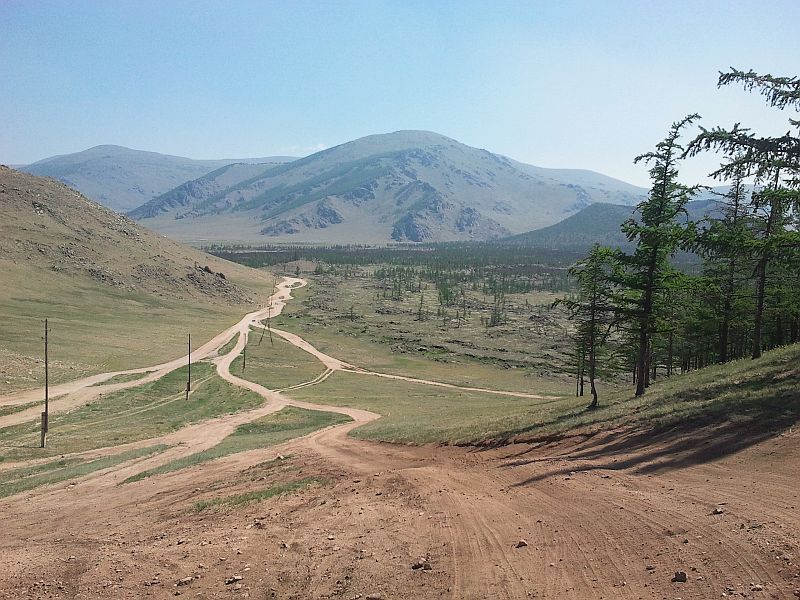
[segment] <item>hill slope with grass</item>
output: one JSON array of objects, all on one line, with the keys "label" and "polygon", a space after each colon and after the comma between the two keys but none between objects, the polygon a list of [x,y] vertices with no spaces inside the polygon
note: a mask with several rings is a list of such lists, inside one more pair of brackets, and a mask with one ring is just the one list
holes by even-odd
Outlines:
[{"label": "hill slope with grass", "polygon": [[132,149],[113,145],[101,145],[80,152],[50,157],[19,169],[38,176],[52,177],[83,193],[88,197],[117,211],[122,212],[132,209],[181,184],[232,163],[269,163],[265,166],[273,166],[293,159],[289,157],[273,157],[267,158],[200,160]]},{"label": "hill slope with grass", "polygon": [[647,191],[591,171],[537,168],[427,131],[401,131],[361,138],[259,173],[222,187],[216,174],[212,183],[207,177],[165,194],[129,213],[150,228],[180,240],[196,242],[233,241],[288,241],[340,243],[366,243],[489,240],[553,224],[594,202],[637,203]]},{"label": "hill slope with grass", "polygon": [[[558,223],[544,228],[505,238],[503,243],[545,248],[553,250],[585,251],[596,243],[607,246],[625,248],[632,246],[621,229],[623,222],[632,217],[637,217],[633,206],[605,203],[594,203]],[[708,216],[712,217],[718,214],[717,203],[713,200],[700,200],[687,203],[685,219],[699,221]]]},{"label": "hill slope with grass", "polygon": [[381,414],[382,418],[357,429],[353,435],[364,439],[411,444],[442,443],[464,445],[502,445],[515,442],[540,442],[574,436],[590,438],[606,434],[613,438],[621,432],[641,432],[637,438],[644,448],[660,432],[671,431],[677,455],[682,437],[675,432],[695,432],[703,442],[689,442],[686,451],[730,453],[791,427],[800,420],[800,344],[766,352],[759,361],[744,359],[656,381],[643,396],[635,398],[632,390],[602,386],[599,409],[587,410],[588,399],[571,395],[541,399],[524,399],[453,390],[435,390],[421,384],[379,379],[351,373],[337,373],[320,384],[286,392],[293,399],[365,409]]},{"label": "hill slope with grass", "polygon": [[640,397],[635,397],[632,390],[609,391],[601,399],[601,408],[591,411],[583,410],[586,402],[556,419],[542,423],[538,432],[531,428],[515,433],[531,435],[588,431],[600,431],[619,426],[630,426],[652,430],[665,430],[674,428],[691,429],[719,426],[746,436],[744,432],[760,439],[794,425],[800,418],[800,343],[765,352],[759,360],[746,358],[671,377],[661,377]]},{"label": "hill slope with grass", "polygon": [[42,319],[51,318],[55,381],[70,379],[83,374],[125,367],[144,366],[182,354],[188,330],[196,334],[198,342],[238,320],[254,303],[270,293],[271,283],[265,275],[168,240],[55,181],[0,167],[0,283],[0,390],[34,386],[40,378]]}]

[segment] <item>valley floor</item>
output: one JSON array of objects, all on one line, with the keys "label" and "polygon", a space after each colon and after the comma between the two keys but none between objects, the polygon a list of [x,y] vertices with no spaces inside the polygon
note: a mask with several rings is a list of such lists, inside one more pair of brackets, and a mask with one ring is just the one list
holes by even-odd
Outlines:
[{"label": "valley floor", "polygon": [[[139,444],[170,446],[161,454],[136,458],[73,480],[0,499],[4,530],[0,543],[0,598],[203,597],[394,599],[427,598],[478,599],[509,598],[649,598],[792,597],[800,588],[800,435],[793,428],[743,447],[736,442],[747,433],[734,428],[678,429],[646,435],[627,429],[567,437],[550,443],[509,445],[490,449],[386,444],[355,439],[347,433],[379,416],[362,408],[319,405],[297,400],[231,373],[231,364],[245,346],[250,327],[266,315],[250,315],[217,342],[222,346],[238,333],[234,347],[214,359],[219,376],[262,396],[265,402],[258,408],[199,423]],[[287,406],[340,412],[353,420],[278,445],[236,453],[184,469],[122,484],[127,477],[216,444],[238,426]],[[364,370],[322,353],[294,334],[280,334],[321,361],[323,372],[304,391],[338,371],[364,375]],[[275,300],[288,301],[289,279]],[[677,572],[685,573],[685,581],[673,581]]]}]

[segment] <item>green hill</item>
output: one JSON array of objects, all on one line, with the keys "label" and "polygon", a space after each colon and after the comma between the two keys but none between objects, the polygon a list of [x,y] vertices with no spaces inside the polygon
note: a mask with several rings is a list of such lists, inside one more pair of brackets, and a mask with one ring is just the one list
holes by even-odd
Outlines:
[{"label": "green hill", "polygon": [[[554,225],[503,239],[503,243],[522,245],[557,250],[584,251],[596,243],[607,246],[624,248],[630,245],[621,229],[622,223],[629,218],[636,216],[635,209],[631,206],[603,203],[594,203]],[[687,219],[698,221],[709,215],[716,215],[716,203],[712,200],[698,200],[687,204]]]}]

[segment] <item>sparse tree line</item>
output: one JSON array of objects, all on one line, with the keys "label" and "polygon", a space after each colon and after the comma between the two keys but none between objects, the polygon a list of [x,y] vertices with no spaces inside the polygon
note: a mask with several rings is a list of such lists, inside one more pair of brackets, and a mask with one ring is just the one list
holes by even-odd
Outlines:
[{"label": "sparse tree line", "polygon": [[262,246],[258,247],[235,245],[226,246],[212,245],[203,248],[213,255],[256,268],[265,266],[282,265],[299,260],[317,263],[318,274],[332,272],[345,276],[353,276],[364,271],[356,267],[370,268],[376,265],[385,265],[393,267],[409,267],[429,272],[472,273],[471,278],[483,278],[482,273],[496,270],[498,265],[521,276],[534,275],[549,270],[554,271],[554,286],[563,281],[566,287],[566,267],[582,256],[580,251],[555,250],[494,242],[447,242],[449,243],[402,245],[379,247],[369,247],[357,245],[327,246]]},{"label": "sparse tree line", "polygon": [[[268,265],[281,265],[301,259],[315,262],[314,275],[331,275],[345,279],[370,278],[377,281],[374,299],[379,306],[387,301],[401,302],[411,295],[420,295],[414,318],[419,321],[440,320],[444,328],[459,327],[475,312],[481,312],[481,326],[490,327],[506,324],[508,313],[512,308],[505,296],[540,291],[565,292],[575,287],[568,273],[568,266],[581,255],[577,253],[494,243],[458,242],[431,245],[371,247],[357,245],[316,247],[312,246],[282,247],[212,246],[207,250],[217,256],[256,268]],[[353,322],[357,315],[354,308],[344,316]],[[429,302],[436,300],[436,309],[430,310]]]},{"label": "sparse tree line", "polygon": [[[800,340],[800,120],[789,118],[789,131],[781,137],[763,137],[737,124],[730,129],[701,127],[698,135],[684,147],[680,140],[685,128],[700,118],[692,114],[673,124],[666,138],[652,151],[634,159],[649,165],[652,186],[647,198],[637,206],[636,216],[623,223],[623,231],[636,248],[631,253],[597,245],[569,270],[577,285],[577,293],[558,302],[566,308],[575,327],[572,361],[577,379],[576,394],[583,395],[586,381],[592,394],[591,408],[598,406],[596,379],[614,373],[629,372],[638,397],[657,378],[747,356],[757,359],[764,350]],[[720,153],[725,159],[711,177],[730,185],[726,194],[719,198],[721,217],[695,223],[687,220],[685,206],[700,186],[688,187],[678,182],[679,161],[707,151]],[[780,77],[733,70],[720,74],[719,86],[738,83],[747,90],[760,92],[772,108],[800,110],[800,77]],[[702,268],[692,275],[675,267],[671,259],[680,251],[693,252],[702,259]]]}]

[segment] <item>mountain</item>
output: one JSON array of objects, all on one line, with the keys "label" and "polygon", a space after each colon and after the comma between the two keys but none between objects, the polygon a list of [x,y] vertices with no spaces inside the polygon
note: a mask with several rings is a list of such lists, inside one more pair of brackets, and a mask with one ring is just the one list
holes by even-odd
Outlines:
[{"label": "mountain", "polygon": [[[224,192],[228,189],[245,181],[261,175],[275,166],[274,164],[265,164],[233,163],[222,167],[193,180],[187,181],[176,187],[127,213],[132,219],[145,219],[155,217],[162,213],[180,209],[187,206],[192,206],[216,195]],[[182,218],[181,215],[174,218]]]},{"label": "mountain", "polygon": [[[622,223],[629,218],[636,217],[635,209],[630,206],[605,203],[595,203],[584,208],[575,214],[554,225],[503,239],[503,243],[513,244],[559,250],[586,251],[595,243],[613,247],[627,248],[631,245],[621,230]],[[699,221],[705,217],[718,215],[718,204],[713,200],[708,199],[689,202],[686,207],[688,220]]]},{"label": "mountain", "polygon": [[240,159],[199,160],[131,149],[112,145],[100,145],[81,152],[51,157],[19,169],[34,175],[52,177],[76,189],[92,199],[122,213],[138,206],[188,180],[196,178],[222,166],[236,162],[280,164],[294,159],[287,157]]},{"label": "mountain", "polygon": [[220,169],[163,194],[129,213],[148,227],[177,239],[195,242],[230,241],[358,242],[368,243],[474,240],[494,239],[555,223],[594,202],[637,203],[647,191],[591,171],[539,168],[463,144],[439,134],[422,131],[401,131],[393,133],[369,136],[257,173],[249,168]]}]

